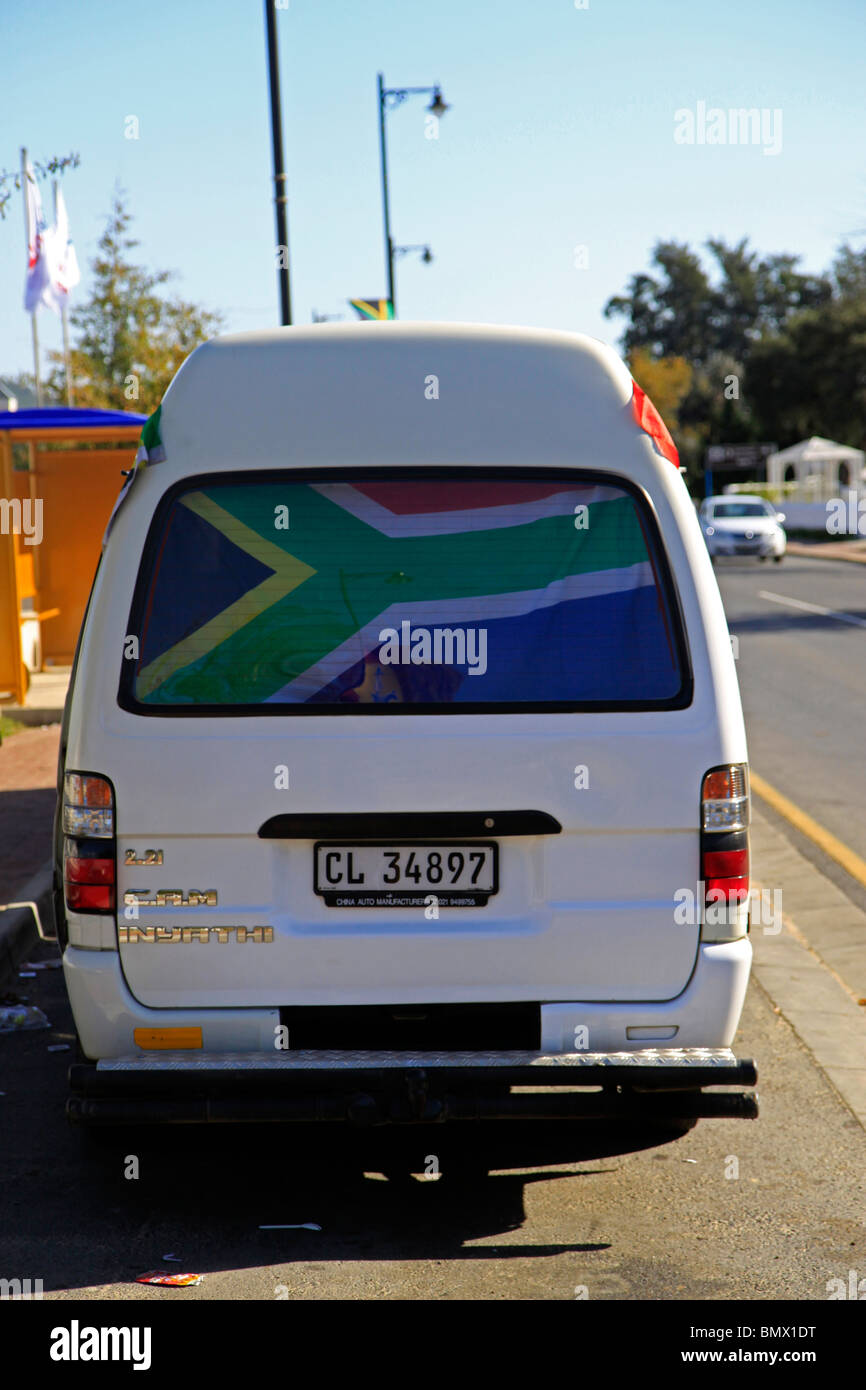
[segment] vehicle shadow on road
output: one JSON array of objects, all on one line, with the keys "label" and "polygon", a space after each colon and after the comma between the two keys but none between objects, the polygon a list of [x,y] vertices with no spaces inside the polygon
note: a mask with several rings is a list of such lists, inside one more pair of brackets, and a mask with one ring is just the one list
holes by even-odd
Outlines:
[{"label": "vehicle shadow on road", "polygon": [[[519,1121],[353,1128],[340,1125],[170,1126],[99,1131],[90,1139],[65,1121],[66,1074],[75,1040],[60,971],[44,971],[17,986],[49,1016],[51,1029],[0,1039],[0,1084],[3,1112],[0,1152],[0,1276],[42,1277],[45,1293],[111,1288],[111,1298],[136,1290],[135,1276],[159,1268],[199,1272],[260,1271],[274,1266],[346,1261],[491,1260],[599,1251],[594,1180],[619,1165],[624,1155],[665,1144],[672,1134],[608,1121]],[[551,1182],[565,1189],[573,1216],[565,1241],[526,1214],[526,1193]],[[260,1230],[261,1226],[300,1226],[311,1222],[322,1229]],[[34,959],[55,954],[48,946],[34,949]],[[162,1261],[171,1252],[183,1263]]]},{"label": "vehicle shadow on road", "polygon": [[[793,630],[807,632],[826,630],[839,631],[840,620],[829,615],[790,612],[775,612],[764,615],[740,616],[730,619],[737,636],[745,633],[766,634]],[[866,610],[847,606],[844,612],[866,624]]]},{"label": "vehicle shadow on road", "polygon": [[[592,1194],[593,1179],[617,1166],[617,1156],[663,1143],[671,1135],[600,1123],[579,1129],[515,1123],[490,1134],[481,1124],[459,1138],[432,1127],[411,1127],[411,1133],[350,1131],[302,1134],[298,1126],[238,1127],[220,1131],[185,1128],[103,1132],[95,1146],[70,1133],[72,1167],[77,1169],[75,1216],[45,1277],[45,1291],[131,1283],[139,1273],[160,1267],[165,1253],[177,1254],[180,1260],[161,1267],[204,1273],[310,1262],[535,1258],[608,1250],[609,1243],[588,1238],[595,1233]],[[524,1244],[515,1235],[527,1222],[525,1195],[533,1183],[574,1183],[577,1233],[583,1234],[579,1210],[586,1203],[585,1239]],[[48,1220],[42,1237],[58,1249]],[[504,1243],[471,1244],[500,1235]],[[302,1229],[311,1222],[322,1230]]]}]

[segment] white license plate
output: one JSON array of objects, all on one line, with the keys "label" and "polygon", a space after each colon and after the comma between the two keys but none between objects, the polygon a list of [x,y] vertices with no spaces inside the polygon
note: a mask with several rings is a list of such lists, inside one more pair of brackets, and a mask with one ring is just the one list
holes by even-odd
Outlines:
[{"label": "white license plate", "polygon": [[498,845],[493,842],[453,844],[341,844],[319,842],[314,846],[314,889],[329,906],[360,908],[425,906],[432,895],[438,906],[467,907],[484,905],[489,897],[498,891]]}]

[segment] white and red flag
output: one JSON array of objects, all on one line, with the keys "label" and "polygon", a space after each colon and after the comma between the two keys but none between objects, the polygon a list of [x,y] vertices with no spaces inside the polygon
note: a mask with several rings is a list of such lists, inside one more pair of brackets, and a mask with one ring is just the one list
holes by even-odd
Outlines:
[{"label": "white and red flag", "polygon": [[57,188],[55,222],[54,227],[48,227],[45,221],[39,188],[29,164],[27,170],[27,193],[29,212],[30,237],[28,251],[28,266],[25,293],[25,309],[33,314],[41,304],[50,308],[59,314],[68,302],[70,290],[78,284],[81,278],[74,246],[70,238],[68,216],[62,191]]},{"label": "white and red flag", "polygon": [[35,313],[40,304],[45,302],[45,293],[51,283],[51,270],[49,264],[49,246],[50,234],[45,222],[39,188],[32,167],[28,164],[25,171],[29,234],[27,275],[25,284],[24,307],[27,312]]},{"label": "white and red flag", "polygon": [[74,246],[69,234],[68,216],[62,190],[58,187],[56,197],[55,224],[50,233],[49,250],[50,287],[52,306],[60,310],[68,301],[69,291],[79,283],[81,278]]}]

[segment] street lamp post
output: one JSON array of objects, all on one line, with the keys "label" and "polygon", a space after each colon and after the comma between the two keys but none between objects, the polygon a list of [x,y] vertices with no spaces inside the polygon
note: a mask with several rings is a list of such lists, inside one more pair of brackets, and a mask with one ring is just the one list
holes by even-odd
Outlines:
[{"label": "street lamp post", "polygon": [[386,260],[387,294],[392,304],[392,311],[396,315],[396,307],[394,293],[394,264],[393,243],[391,238],[387,165],[385,111],[385,92],[383,75],[379,73],[378,78],[378,93],[381,171]]},{"label": "street lamp post", "polygon": [[395,256],[409,250],[421,250],[425,253],[422,258],[427,262],[433,259],[428,247],[395,247],[391,234],[385,115],[388,106],[397,107],[411,95],[420,94],[431,95],[431,100],[427,109],[438,118],[448,109],[438,84],[432,87],[417,87],[389,89],[385,87],[382,73],[377,77],[382,191],[387,285],[388,297],[391,301],[393,317],[397,318],[394,271]]},{"label": "street lamp post", "polygon": [[395,257],[414,252],[418,252],[423,263],[427,264],[431,263],[434,259],[429,245],[424,244],[422,245],[396,246],[392,248]]}]

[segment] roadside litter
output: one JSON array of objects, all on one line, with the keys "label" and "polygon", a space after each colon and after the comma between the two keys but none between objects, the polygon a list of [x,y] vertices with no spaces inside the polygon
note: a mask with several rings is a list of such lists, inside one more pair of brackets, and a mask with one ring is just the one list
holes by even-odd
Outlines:
[{"label": "roadside litter", "polygon": [[257,1229],[264,1230],[305,1229],[315,1231],[322,1231],[320,1224],[307,1222],[307,1223],[278,1224],[260,1225]]},{"label": "roadside litter", "polygon": [[22,1004],[0,1005],[0,1033],[9,1033],[30,1030],[51,1028],[51,1024],[45,1015],[38,1007]]},{"label": "roadside litter", "polygon": [[162,1271],[153,1271],[137,1277],[135,1282],[145,1284],[172,1287],[180,1287],[195,1286],[201,1284],[203,1280],[203,1276],[199,1274],[185,1273],[174,1274]]}]

